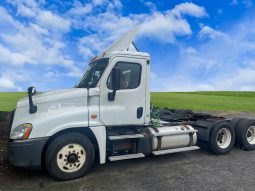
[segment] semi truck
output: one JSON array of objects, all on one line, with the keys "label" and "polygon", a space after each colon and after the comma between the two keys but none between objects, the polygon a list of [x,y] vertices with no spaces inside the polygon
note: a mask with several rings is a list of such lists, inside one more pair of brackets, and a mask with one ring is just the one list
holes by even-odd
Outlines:
[{"label": "semi truck", "polygon": [[[208,143],[215,154],[219,155],[228,153],[235,144],[247,150],[255,149],[255,124],[253,120],[245,119],[228,119],[202,114],[194,113],[188,110],[178,110],[164,109],[158,110],[152,107],[150,101],[150,91],[149,84],[151,59],[148,53],[140,52],[136,47],[133,41],[139,29],[135,28],[114,43],[102,53],[90,62],[86,71],[81,79],[73,88],[46,92],[37,92],[34,87],[28,88],[28,96],[19,100],[15,109],[11,115],[9,126],[8,157],[9,162],[16,167],[38,169],[45,169],[54,179],[63,180],[75,179],[85,175],[96,161],[101,164],[111,161],[140,158],[150,155],[161,155],[179,152],[191,151],[199,149],[197,142],[202,141]],[[153,116],[156,112],[159,118]]]}]

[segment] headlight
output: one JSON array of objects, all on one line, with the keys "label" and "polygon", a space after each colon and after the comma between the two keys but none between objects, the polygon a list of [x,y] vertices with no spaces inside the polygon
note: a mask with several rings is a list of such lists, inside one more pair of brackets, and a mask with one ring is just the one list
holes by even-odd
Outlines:
[{"label": "headlight", "polygon": [[10,139],[23,140],[28,139],[29,136],[32,130],[32,124],[26,123],[27,124],[23,124],[15,128],[14,129],[11,134],[10,137]]}]

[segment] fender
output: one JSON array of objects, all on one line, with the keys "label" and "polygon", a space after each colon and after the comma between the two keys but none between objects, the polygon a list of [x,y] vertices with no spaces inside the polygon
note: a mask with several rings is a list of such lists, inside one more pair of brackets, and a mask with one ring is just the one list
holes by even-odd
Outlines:
[{"label": "fender", "polygon": [[95,126],[93,127],[89,127],[95,136],[95,137],[97,141],[99,150],[100,164],[104,164],[106,161],[106,131],[105,126]]},{"label": "fender", "polygon": [[[95,126],[91,127],[81,126],[75,126],[77,127],[64,128],[64,129],[57,132],[56,132],[50,136],[46,144],[47,145],[60,134],[64,133],[73,132],[80,132],[86,135],[87,134],[89,134],[88,137],[94,140],[97,142],[98,150],[99,154],[99,158],[100,164],[104,164],[106,161],[106,131],[105,126]],[[86,131],[86,128],[88,131],[88,128],[90,132]],[[93,134],[93,139],[91,136],[91,134]]]}]

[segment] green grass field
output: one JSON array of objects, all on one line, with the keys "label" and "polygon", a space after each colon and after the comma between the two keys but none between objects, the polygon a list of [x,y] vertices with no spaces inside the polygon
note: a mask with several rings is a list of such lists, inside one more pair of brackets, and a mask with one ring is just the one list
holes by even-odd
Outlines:
[{"label": "green grass field", "polygon": [[16,102],[21,98],[27,95],[25,94],[27,93],[21,92],[0,92],[0,111],[9,111],[13,110],[16,106]]},{"label": "green grass field", "polygon": [[168,93],[170,92],[162,93],[157,93],[159,92],[152,93],[152,102],[155,106],[172,108],[181,109],[203,110],[208,111],[206,110],[225,111],[248,112],[255,113],[255,92],[232,92],[223,91],[219,92],[188,92],[182,93],[184,92]]},{"label": "green grass field", "polygon": [[[189,109],[203,111],[201,110],[209,111],[207,110],[224,111],[249,112],[255,113],[255,92],[232,92],[222,91],[220,92],[178,92],[174,93],[166,92],[154,92],[151,94],[152,102],[154,106],[180,109]],[[16,103],[19,98],[24,97],[27,93],[0,93],[0,111],[10,111],[15,108]]]}]

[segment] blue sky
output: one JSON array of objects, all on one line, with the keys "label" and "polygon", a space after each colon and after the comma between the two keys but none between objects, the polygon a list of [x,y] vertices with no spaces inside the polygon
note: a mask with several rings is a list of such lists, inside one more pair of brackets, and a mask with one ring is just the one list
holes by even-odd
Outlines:
[{"label": "blue sky", "polygon": [[216,0],[179,1],[153,0],[149,1],[143,0],[114,0],[110,1],[102,0],[81,1],[25,0],[8,0],[0,2],[0,91],[26,91],[28,86],[35,86],[38,91],[43,91],[73,87],[82,75],[90,59],[102,51],[122,34],[137,25],[143,26],[136,40],[137,47],[142,51],[150,53],[152,59],[151,70],[151,91],[187,91],[210,90],[255,90],[255,2],[248,0]]}]

